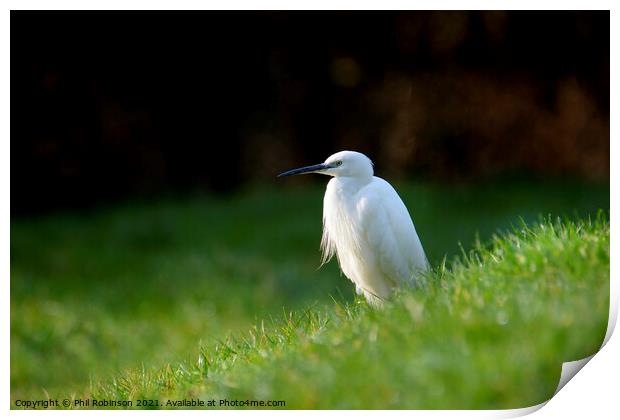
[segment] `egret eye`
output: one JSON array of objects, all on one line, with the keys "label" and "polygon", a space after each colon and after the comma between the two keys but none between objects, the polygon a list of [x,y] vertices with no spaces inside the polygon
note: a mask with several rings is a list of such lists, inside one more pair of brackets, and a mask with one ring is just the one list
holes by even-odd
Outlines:
[{"label": "egret eye", "polygon": [[341,166],[343,162],[342,161],[341,159],[340,161],[338,161],[336,162],[336,166]]}]

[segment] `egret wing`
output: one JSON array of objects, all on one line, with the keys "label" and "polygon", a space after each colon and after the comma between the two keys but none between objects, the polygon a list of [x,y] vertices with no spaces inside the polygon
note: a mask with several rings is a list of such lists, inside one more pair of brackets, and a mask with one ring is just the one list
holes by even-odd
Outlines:
[{"label": "egret wing", "polygon": [[390,287],[399,287],[408,279],[410,270],[407,256],[403,255],[398,235],[395,229],[391,215],[392,209],[390,209],[391,204],[385,195],[382,189],[370,188],[363,195],[359,202],[358,212],[363,233],[368,245],[367,249],[371,254],[368,258],[374,258],[381,273],[388,282]]},{"label": "egret wing", "polygon": [[420,241],[407,208],[391,185],[382,179],[375,177],[375,179],[363,194],[360,200],[359,213],[369,246],[375,254],[381,270],[396,286],[411,285],[419,273],[428,270],[428,263]]}]

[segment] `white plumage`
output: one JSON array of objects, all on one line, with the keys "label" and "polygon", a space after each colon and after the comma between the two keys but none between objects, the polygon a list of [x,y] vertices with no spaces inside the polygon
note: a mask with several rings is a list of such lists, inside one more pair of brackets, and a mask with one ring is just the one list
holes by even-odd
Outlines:
[{"label": "white plumage", "polygon": [[411,218],[404,204],[392,186],[381,178],[373,176],[373,163],[363,154],[350,151],[342,151],[331,156],[322,164],[291,170],[279,175],[284,176],[306,173],[318,173],[333,176],[326,188],[323,210],[323,234],[321,245],[324,264],[336,254],[342,272],[355,284],[357,293],[362,294],[370,304],[379,305],[398,288],[415,286],[417,278],[428,269],[427,259]]}]

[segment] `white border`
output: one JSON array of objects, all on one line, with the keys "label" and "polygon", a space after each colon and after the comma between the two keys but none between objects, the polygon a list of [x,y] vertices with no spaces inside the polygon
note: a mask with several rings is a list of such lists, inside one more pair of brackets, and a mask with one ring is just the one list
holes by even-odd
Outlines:
[{"label": "white border", "polygon": [[562,2],[543,0],[538,1],[530,0],[475,0],[471,1],[447,0],[425,1],[387,0],[378,1],[364,0],[299,0],[295,1],[273,0],[240,0],[218,1],[182,0],[171,1],[167,0],[92,0],[87,2],[76,0],[58,0],[53,2],[44,0],[9,0],[5,2],[10,10],[56,10],[61,9],[96,10],[459,10],[463,9],[474,10],[612,10],[615,1],[607,0],[594,0],[588,1],[566,0]]},{"label": "white border", "polygon": [[[617,55],[619,19],[611,1],[568,1],[560,2],[524,0],[520,1],[450,1],[416,2],[385,0],[379,2],[361,1],[298,1],[290,4],[282,1],[231,1],[224,3],[178,0],[173,2],[157,0],[145,2],[128,0],[91,1],[87,3],[78,1],[55,1],[52,6],[51,1],[19,1],[9,0],[1,20],[0,29],[1,37],[0,46],[3,60],[0,70],[4,82],[0,88],[3,109],[0,118],[3,137],[0,148],[3,222],[1,226],[2,239],[0,246],[2,251],[4,279],[1,295],[3,335],[1,340],[3,378],[1,385],[3,397],[0,402],[3,412],[15,417],[42,415],[56,418],[88,415],[97,418],[106,418],[111,414],[103,411],[13,411],[9,411],[10,379],[9,375],[10,363],[9,353],[10,309],[9,283],[10,271],[10,144],[10,75],[9,65],[10,9],[167,9],[171,10],[190,9],[328,9],[417,9],[422,10],[471,9],[507,9],[558,10],[561,5],[562,9],[611,10],[611,75],[618,74]],[[617,337],[612,336],[602,350],[544,407],[533,414],[533,418],[581,418],[588,416],[607,418],[610,413],[618,412],[617,384],[620,371],[620,345]],[[363,418],[382,416],[430,419],[443,418],[502,418],[525,414],[529,409],[518,410],[462,411],[357,411],[344,413],[340,411],[298,411],[291,413],[280,411],[215,411],[204,413],[199,411],[149,412],[117,411],[113,414],[120,417],[181,415],[191,417],[216,416],[220,418],[234,418],[245,415],[265,419],[290,417],[315,418],[317,414],[327,418],[339,418],[345,414]],[[620,179],[620,170],[617,165],[618,159],[617,110],[618,85],[612,75],[611,80],[611,214],[618,208],[617,180]],[[612,239],[611,256],[611,306],[610,315],[613,326],[617,317],[619,295],[616,262],[617,253]],[[612,222],[612,238],[617,237],[617,226]]]}]

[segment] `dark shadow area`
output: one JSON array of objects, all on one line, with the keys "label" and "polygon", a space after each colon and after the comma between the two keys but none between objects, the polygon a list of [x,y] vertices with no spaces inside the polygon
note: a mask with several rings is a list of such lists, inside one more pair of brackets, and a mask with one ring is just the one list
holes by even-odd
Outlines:
[{"label": "dark shadow area", "polygon": [[371,156],[384,175],[445,182],[489,179],[509,173],[606,181],[609,176],[609,12],[15,12],[11,12],[11,215],[45,212],[57,208],[81,209],[128,197],[156,197],[163,193],[199,190],[223,193],[255,181],[264,182],[283,169],[324,160],[329,154],[342,149],[358,150]]}]

